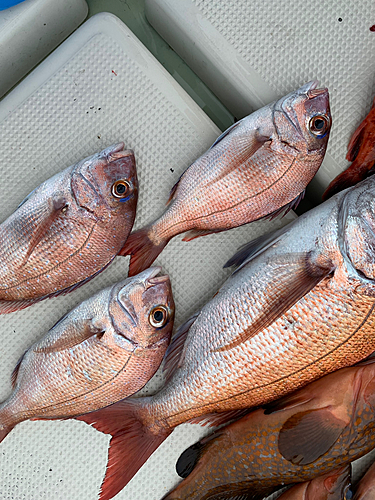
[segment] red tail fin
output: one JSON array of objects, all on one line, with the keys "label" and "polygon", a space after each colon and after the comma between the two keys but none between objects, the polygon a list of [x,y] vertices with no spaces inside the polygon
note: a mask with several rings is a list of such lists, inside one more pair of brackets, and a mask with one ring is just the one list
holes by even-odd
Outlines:
[{"label": "red tail fin", "polygon": [[149,226],[146,227],[135,232],[130,235],[125,244],[118,255],[124,256],[127,255],[131,255],[129,270],[129,276],[135,275],[148,268],[154,261],[162,251],[167,244],[169,240],[164,240],[160,245],[156,246],[148,237]]},{"label": "red tail fin", "polygon": [[119,492],[130,480],[151,455],[168,436],[172,430],[166,430],[156,435],[152,433],[143,424],[139,417],[140,404],[136,401],[125,400],[100,410],[78,417],[77,420],[82,420],[92,425],[101,432],[112,435],[109,450],[106,474],[101,487],[100,500],[109,500]]}]

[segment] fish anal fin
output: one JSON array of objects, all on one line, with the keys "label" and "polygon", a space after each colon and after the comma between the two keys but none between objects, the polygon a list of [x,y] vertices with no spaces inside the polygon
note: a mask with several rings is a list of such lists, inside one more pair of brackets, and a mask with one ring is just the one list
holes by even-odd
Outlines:
[{"label": "fish anal fin", "polygon": [[293,393],[284,397],[278,399],[267,404],[263,406],[264,410],[264,414],[268,415],[274,413],[281,411],[287,410],[301,406],[311,401],[314,397],[309,396],[306,391],[300,390],[296,393]]},{"label": "fish anal fin", "polygon": [[235,410],[222,412],[218,413],[212,413],[199,416],[189,421],[189,423],[198,424],[202,426],[207,426],[211,427],[218,426],[225,424],[235,419],[239,419],[247,414],[251,411],[247,408],[245,409]]},{"label": "fish anal fin", "polygon": [[63,195],[57,193],[48,200],[47,206],[43,215],[40,219],[31,236],[27,251],[23,258],[23,264],[25,264],[31,255],[38,244],[48,231],[50,227],[56,219],[62,212],[67,203]]},{"label": "fish anal fin", "polygon": [[27,352],[27,349],[22,355],[17,362],[15,367],[11,375],[11,384],[13,389],[14,389],[16,384],[17,378],[21,364]]},{"label": "fish anal fin", "polygon": [[278,439],[278,447],[280,452],[284,458],[294,464],[305,465],[312,463],[329,451],[341,434],[348,423],[336,417],[329,408],[322,408],[296,413],[287,420],[280,431]]},{"label": "fish anal fin", "polygon": [[220,232],[222,232],[222,230],[197,230],[193,229],[195,230],[191,230],[186,233],[182,240],[183,241],[187,242],[200,237]]},{"label": "fish anal fin", "polygon": [[49,353],[62,351],[73,347],[80,344],[95,335],[102,333],[102,329],[94,326],[91,319],[85,319],[79,322],[75,321],[69,322],[62,331],[60,335],[48,335],[38,344],[33,348],[33,352],[41,353],[45,354]]},{"label": "fish anal fin", "polygon": [[168,436],[172,430],[166,429],[154,434],[144,426],[138,415],[139,404],[135,401],[124,400],[103,409],[75,418],[92,425],[98,430],[111,436],[106,474],[101,489],[100,500],[109,500],[119,492],[130,480],[151,455]]},{"label": "fish anal fin", "polygon": [[230,350],[245,342],[259,333],[259,332],[268,327],[279,318],[304,296],[314,288],[322,279],[330,274],[333,270],[333,265],[328,259],[326,263],[322,258],[318,264],[314,258],[312,252],[289,254],[278,257],[274,257],[269,265],[268,277],[268,281],[270,289],[267,295],[269,299],[262,309],[259,315],[253,320],[251,324],[240,333],[230,342],[218,348],[218,351]]},{"label": "fish anal fin", "polygon": [[186,338],[190,328],[195,321],[199,314],[200,313],[196,313],[180,326],[176,333],[173,337],[171,343],[166,352],[163,370],[164,372],[167,383],[173,375],[179,364],[181,357]]},{"label": "fish anal fin", "polygon": [[172,188],[170,192],[169,197],[167,201],[166,205],[169,205],[173,198],[175,194],[178,187],[180,181],[182,177],[186,170],[180,175],[180,176],[177,181]]}]

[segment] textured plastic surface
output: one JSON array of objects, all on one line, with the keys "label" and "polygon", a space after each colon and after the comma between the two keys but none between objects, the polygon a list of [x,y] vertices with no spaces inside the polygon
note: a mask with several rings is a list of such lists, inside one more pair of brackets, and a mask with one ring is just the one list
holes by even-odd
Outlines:
[{"label": "textured plastic surface", "polygon": [[370,108],[375,89],[373,56],[375,49],[375,34],[369,29],[375,21],[375,4],[371,0],[325,1],[318,4],[301,0],[281,0],[276,4],[271,0],[230,0],[146,0],[146,15],[153,26],[234,114],[238,118],[311,80],[316,78],[330,90],[333,125],[327,154],[308,194],[318,202],[323,191],[332,179],[348,165],[345,159],[346,149],[350,136]]},{"label": "textured plastic surface", "polygon": [[[0,147],[2,153],[0,195],[1,221],[10,215],[28,192],[50,176],[80,159],[113,143],[123,140],[127,148],[133,148],[136,156],[140,190],[136,227],[140,227],[162,212],[170,190],[184,169],[210,146],[219,133],[217,128],[195,103],[134,36],[125,25],[112,15],[100,14],[90,19],[11,92],[0,104]],[[104,476],[109,438],[79,421],[28,421],[18,425],[0,445],[0,500],[92,500],[97,498],[101,482]],[[171,277],[177,310],[176,327],[184,321],[213,295],[229,273],[221,267],[241,244],[275,228],[294,217],[291,213],[284,221],[264,221],[189,242],[182,242],[182,236],[174,238],[157,261]],[[10,393],[10,375],[17,361],[27,347],[52,326],[59,317],[96,291],[124,278],[127,274],[128,258],[118,258],[108,269],[84,287],[66,296],[44,301],[20,312],[0,316],[1,347],[0,382],[0,401]],[[198,425],[184,425],[176,430],[121,493],[115,498],[133,500],[158,500],[179,480],[175,472],[175,461],[183,450],[206,431]],[[149,393],[159,387],[163,377],[159,373],[144,390]]]},{"label": "textured plastic surface", "polygon": [[27,0],[0,13],[0,98],[60,43],[78,27],[88,14],[88,7],[85,0]]}]

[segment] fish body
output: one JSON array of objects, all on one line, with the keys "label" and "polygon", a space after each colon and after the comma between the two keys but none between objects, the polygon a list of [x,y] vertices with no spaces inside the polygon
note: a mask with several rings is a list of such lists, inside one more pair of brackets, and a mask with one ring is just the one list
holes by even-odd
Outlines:
[{"label": "fish body", "polygon": [[[350,498],[348,470],[350,463],[369,452],[375,445],[374,429],[375,425],[375,357],[361,364],[332,373],[281,399],[269,404],[266,408],[256,410],[203,439],[186,450],[177,461],[177,472],[185,478],[175,489],[165,496],[163,500],[219,500],[239,498],[245,500],[259,500],[282,486],[297,483],[299,484],[282,494],[280,500],[313,500]],[[337,485],[332,492],[332,483]]]},{"label": "fish body", "polygon": [[190,230],[184,239],[187,241],[196,237],[233,228],[267,216],[273,216],[297,205],[306,187],[320,167],[326,150],[331,121],[327,89],[317,89],[317,82],[313,81],[288,95],[260,109],[236,123],[221,135],[210,149],[194,162],[182,175],[172,190],[168,207],[162,216],[151,224],[133,233],[122,250],[121,255],[131,254],[129,273],[134,275],[151,264],[172,237]]},{"label": "fish body", "polygon": [[372,464],[371,466],[355,488],[355,492],[353,500],[375,500],[375,464]]},{"label": "fish body", "polygon": [[134,155],[131,150],[124,150],[124,143],[112,146],[99,153],[85,159],[57,174],[39,186],[24,200],[13,214],[0,225],[0,313],[6,313],[21,309],[45,298],[68,292],[92,278],[109,265],[124,244],[134,222],[138,189]]},{"label": "fish body", "polygon": [[27,419],[47,419],[72,417],[109,405],[140,390],[155,373],[162,360],[170,340],[174,316],[174,305],[169,276],[157,276],[161,268],[151,268],[138,275],[107,288],[82,303],[62,318],[49,332],[26,351],[17,365],[12,375],[13,391],[9,398],[0,405],[0,441],[18,423]]},{"label": "fish body", "polygon": [[[272,235],[260,239],[241,250],[233,260],[239,267],[201,311],[180,328],[173,340],[166,357],[167,382],[160,392],[151,397],[125,401],[107,409],[80,418],[109,434],[117,435],[106,423],[114,411],[118,412],[126,429],[142,428],[142,439],[136,444],[152,453],[178,424],[205,420],[215,424],[222,423],[247,408],[263,405],[331,372],[358,362],[375,350],[375,267],[375,178],[370,178],[355,187],[337,195]],[[108,499],[115,490],[124,486],[149,455],[135,458],[129,451],[128,430],[109,449],[109,463],[112,472],[111,481],[103,484],[103,499]],[[118,482],[113,478],[118,467]]]},{"label": "fish body", "polygon": [[361,181],[374,172],[375,160],[375,97],[372,107],[366,118],[360,124],[354,133],[349,143],[346,158],[349,161],[353,161],[351,165],[331,182],[323,195],[323,201],[337,193],[352,186]]}]

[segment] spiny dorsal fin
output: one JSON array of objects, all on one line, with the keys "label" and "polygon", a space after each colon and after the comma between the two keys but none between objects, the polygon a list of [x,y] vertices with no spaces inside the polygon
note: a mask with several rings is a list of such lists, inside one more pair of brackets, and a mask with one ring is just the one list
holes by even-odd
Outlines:
[{"label": "spiny dorsal fin", "polygon": [[164,366],[164,371],[166,379],[166,382],[168,382],[174,373],[178,366],[181,360],[181,356],[182,352],[188,332],[190,328],[200,313],[196,313],[180,326],[172,340],[165,357]]}]

